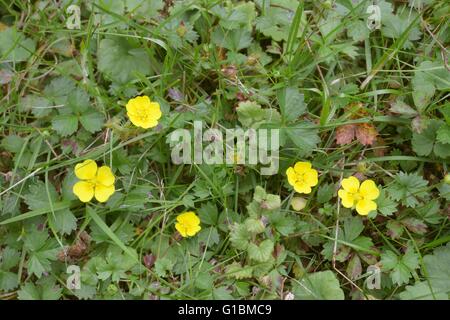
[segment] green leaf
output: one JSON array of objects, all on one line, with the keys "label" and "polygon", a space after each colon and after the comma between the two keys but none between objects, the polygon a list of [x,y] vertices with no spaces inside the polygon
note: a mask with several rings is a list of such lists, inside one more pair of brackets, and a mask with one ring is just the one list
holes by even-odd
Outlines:
[{"label": "green leaf", "polygon": [[399,294],[401,300],[448,300],[448,294],[444,292],[440,292],[440,293],[432,291],[432,290],[426,281],[416,283],[414,286],[406,286],[404,291]]},{"label": "green leaf", "polygon": [[351,216],[353,217],[349,217],[345,218],[344,223],[344,241],[349,242],[351,242],[357,238],[361,233],[364,229],[364,226],[362,222],[361,218],[360,218],[356,216]]},{"label": "green leaf", "polygon": [[433,199],[425,204],[425,205],[416,209],[416,211],[423,220],[428,223],[433,224],[437,224],[441,222],[444,217],[441,215],[440,210],[440,204],[438,199]]},{"label": "green leaf", "polygon": [[377,207],[377,211],[381,213],[381,214],[385,216],[389,216],[396,212],[397,212],[397,203],[393,200],[388,197],[385,189],[379,186],[380,194],[378,198],[376,199]]},{"label": "green leaf", "polygon": [[262,124],[266,121],[266,113],[258,103],[250,101],[246,101],[244,102],[240,102],[237,111],[239,121],[243,126],[256,129]]},{"label": "green leaf", "polygon": [[[443,144],[450,144],[450,126],[448,125],[442,125],[437,131],[437,135],[436,137],[438,142],[442,143]],[[450,146],[446,146],[449,147],[450,149]]]},{"label": "green leaf", "polygon": [[17,31],[15,27],[11,27],[0,31],[0,60],[8,60],[17,63],[22,61],[26,61],[35,51],[36,44],[34,40],[25,37],[21,32]]},{"label": "green leaf", "polygon": [[298,117],[306,112],[306,107],[304,101],[304,95],[299,93],[298,89],[293,87],[285,87],[277,92],[277,97],[281,112],[283,123],[286,123],[294,121],[298,119]]},{"label": "green leaf", "polygon": [[428,278],[435,294],[444,294],[442,293],[450,294],[450,270],[448,267],[450,264],[450,243],[447,243],[447,245],[438,248],[434,250],[433,254],[429,255],[426,255],[423,259]]},{"label": "green leaf", "polygon": [[137,15],[142,18],[148,21],[153,18],[157,17],[159,15],[159,11],[164,8],[164,0],[125,0],[126,11],[131,12],[135,15]]},{"label": "green leaf", "polygon": [[274,244],[272,240],[269,239],[265,239],[267,240],[264,240],[258,245],[251,243],[248,245],[247,252],[250,259],[259,262],[265,262],[269,260],[272,256],[272,253],[274,248]]},{"label": "green leaf", "polygon": [[251,236],[250,232],[247,229],[245,225],[241,224],[234,224],[231,229],[230,238],[232,245],[236,248],[240,250],[246,250],[249,244],[249,239],[250,241]]},{"label": "green leaf", "polygon": [[265,228],[265,226],[263,222],[259,219],[251,218],[247,218],[244,223],[247,230],[249,232],[253,234],[258,234],[264,232]]},{"label": "green leaf", "polygon": [[212,295],[214,300],[233,300],[234,298],[231,294],[229,289],[226,288],[228,287],[223,286],[222,287],[216,288],[213,290],[213,294]]},{"label": "green leaf", "polygon": [[28,191],[25,196],[25,202],[28,206],[30,210],[36,210],[41,209],[44,207],[48,207],[50,202],[52,204],[57,202],[58,196],[55,188],[52,184],[48,184],[48,195],[47,192],[47,187],[45,183],[41,181],[37,181],[29,186]]},{"label": "green leaf", "polygon": [[394,177],[394,183],[386,189],[390,198],[396,201],[401,201],[404,206],[411,207],[416,207],[419,203],[420,199],[426,198],[428,194],[427,188],[428,182],[421,177],[414,173],[409,174],[401,172]]},{"label": "green leaf", "polygon": [[0,291],[6,291],[4,292],[10,291],[18,287],[19,283],[17,274],[12,272],[0,270]]},{"label": "green leaf", "polygon": [[382,253],[381,257],[382,271],[388,271],[392,281],[398,285],[407,284],[413,273],[419,266],[419,258],[417,254],[411,250],[409,250],[405,253],[403,257],[399,257],[392,251],[389,250],[384,253]]},{"label": "green leaf", "polygon": [[44,97],[42,97],[32,94],[26,96],[20,101],[19,108],[22,112],[26,112],[31,110],[32,114],[38,118],[44,117],[48,115],[52,112],[51,101]]},{"label": "green leaf", "polygon": [[[410,9],[405,6],[397,9],[397,14],[390,14],[383,16],[382,22],[383,26],[381,29],[382,34],[386,37],[397,39],[401,38],[404,33],[407,32],[408,28],[413,20],[417,16],[417,12],[409,10]],[[409,31],[407,39],[404,44],[402,48],[409,48],[413,45],[411,41],[415,41],[420,39],[421,33],[418,27],[414,26]]]},{"label": "green leaf", "polygon": [[211,225],[217,225],[218,219],[218,212],[217,207],[214,203],[210,202],[206,202],[208,203],[202,205],[198,210],[198,214],[202,224]]},{"label": "green leaf", "polygon": [[102,232],[106,234],[114,243],[131,257],[136,263],[140,263],[140,262],[135,251],[126,246],[122,241],[106,224],[95,211],[95,209],[88,206],[86,209],[87,214],[91,216],[93,221],[95,222]]},{"label": "green leaf", "polygon": [[317,201],[322,204],[325,203],[326,203],[331,200],[334,194],[335,190],[335,185],[332,183],[321,183],[319,187],[317,193]]},{"label": "green leaf", "polygon": [[52,121],[52,125],[53,129],[63,137],[68,136],[76,132],[78,128],[78,119],[76,115],[59,115],[54,117]]},{"label": "green leaf", "polygon": [[85,113],[81,115],[79,119],[82,126],[88,131],[92,133],[94,133],[101,130],[103,126],[104,122],[104,118],[103,114],[94,111],[94,112]]},{"label": "green leaf", "polygon": [[450,201],[450,185],[445,183],[443,183],[438,187],[439,193],[440,191],[440,196],[448,201]]},{"label": "green leaf", "polygon": [[46,230],[43,231],[34,231],[31,233],[26,235],[26,237],[24,241],[24,245],[28,252],[29,256],[27,265],[28,273],[31,274],[35,274],[39,279],[44,272],[51,272],[51,261],[55,261],[57,258],[57,254],[60,249],[55,246],[54,241],[47,241],[48,237],[48,234]]},{"label": "green leaf", "polygon": [[389,220],[386,225],[387,232],[386,230],[386,232],[389,237],[393,239],[398,239],[403,234],[404,230],[402,224],[395,220]]},{"label": "green leaf", "polygon": [[226,276],[231,278],[238,279],[251,278],[252,276],[253,271],[253,267],[246,265],[242,266],[239,262],[234,262],[226,266],[225,271]]},{"label": "green leaf", "polygon": [[9,135],[2,139],[1,146],[6,150],[13,153],[20,153],[21,150],[25,142],[25,139],[19,136],[15,135]]},{"label": "green leaf", "polygon": [[340,286],[339,282],[335,274],[332,271],[328,270],[326,271],[317,272],[305,275],[305,277],[299,281],[293,282],[293,291],[295,299],[302,300],[344,300],[344,293]]},{"label": "green leaf", "polygon": [[0,259],[0,269],[6,271],[8,271],[13,268],[19,263],[20,259],[20,252],[14,249],[7,247],[1,252]]},{"label": "green leaf", "polygon": [[89,109],[90,105],[90,98],[87,92],[84,90],[80,88],[76,88],[73,92],[69,93],[68,97],[67,98],[67,107],[69,108],[70,112],[75,114],[82,113]]},{"label": "green leaf", "polygon": [[67,101],[67,96],[76,89],[76,85],[75,81],[70,78],[61,76],[54,79],[45,87],[44,92],[45,96],[52,101],[57,105],[65,105]]},{"label": "green leaf", "polygon": [[217,26],[212,33],[212,42],[218,46],[227,49],[231,51],[237,52],[250,46],[252,42],[251,31],[244,29],[240,29],[229,31],[231,30],[225,30]]},{"label": "green leaf", "polygon": [[98,69],[113,81],[123,84],[138,79],[137,75],[147,76],[151,74],[151,63],[148,55],[144,48],[134,41],[132,39],[120,37],[112,37],[101,40],[97,55],[98,59]]},{"label": "green leaf", "polygon": [[164,258],[158,258],[155,263],[155,267],[154,267],[156,274],[160,277],[166,277],[167,275],[167,271],[171,271],[175,263],[173,261],[166,257],[162,257]]},{"label": "green leaf", "polygon": [[318,135],[318,131],[316,126],[311,123],[305,122],[304,123],[288,128],[283,129],[283,130],[294,144],[298,147],[301,155],[304,156],[308,155],[316,148],[318,143],[321,141]]},{"label": "green leaf", "polygon": [[[293,24],[295,15],[298,5],[298,1],[294,0],[271,0],[270,3],[262,0],[258,0],[257,3],[259,7],[265,7],[260,16],[256,18],[256,29],[264,35],[271,38],[275,41],[288,40],[289,34]],[[306,23],[306,15],[304,12],[300,18],[300,22],[298,26],[298,30],[293,31],[297,38],[301,36]]]},{"label": "green leaf", "polygon": [[36,285],[30,282],[28,282],[23,286],[21,288],[18,292],[18,300],[59,300],[62,294],[62,290],[59,286],[55,284],[54,280],[50,278],[46,279],[42,279],[38,281]]},{"label": "green leaf", "polygon": [[49,219],[51,219],[56,230],[62,234],[69,234],[74,230],[77,228],[77,220],[75,216],[73,214],[69,208],[61,210],[55,212],[53,217],[53,214],[49,214]]},{"label": "green leaf", "polygon": [[211,10],[211,12],[219,17],[220,19],[219,23],[223,28],[231,30],[234,29],[251,29],[253,21],[256,16],[255,4],[251,2],[245,2],[226,8],[220,5],[214,6]]}]

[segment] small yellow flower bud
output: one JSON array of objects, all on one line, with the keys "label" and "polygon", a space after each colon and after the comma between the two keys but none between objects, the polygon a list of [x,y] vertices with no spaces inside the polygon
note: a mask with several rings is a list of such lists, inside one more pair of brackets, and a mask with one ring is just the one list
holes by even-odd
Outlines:
[{"label": "small yellow flower bud", "polygon": [[447,184],[450,184],[450,174],[446,174],[444,178],[444,182]]},{"label": "small yellow flower bud", "polygon": [[293,197],[291,201],[291,205],[294,211],[300,211],[305,208],[307,202],[306,199],[305,199],[301,197]]}]

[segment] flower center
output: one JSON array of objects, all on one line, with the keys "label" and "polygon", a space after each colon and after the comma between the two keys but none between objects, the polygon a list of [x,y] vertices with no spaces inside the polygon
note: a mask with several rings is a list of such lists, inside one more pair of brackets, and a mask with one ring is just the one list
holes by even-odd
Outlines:
[{"label": "flower center", "polygon": [[357,192],[353,194],[353,197],[355,201],[363,200],[363,196],[358,192]]}]

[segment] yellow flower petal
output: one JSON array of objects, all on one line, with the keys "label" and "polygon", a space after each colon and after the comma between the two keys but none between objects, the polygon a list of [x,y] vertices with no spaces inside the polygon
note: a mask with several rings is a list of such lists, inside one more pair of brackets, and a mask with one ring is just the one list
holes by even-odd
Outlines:
[{"label": "yellow flower petal", "polygon": [[338,191],[338,195],[341,200],[342,205],[346,208],[352,208],[354,204],[354,199],[353,194],[350,193],[344,190],[345,189],[341,189]]},{"label": "yellow flower petal", "polygon": [[178,222],[175,225],[175,227],[183,237],[192,236],[194,235],[201,230],[200,224],[200,220],[197,215],[193,212],[186,212],[182,214],[181,214],[176,218]]},{"label": "yellow flower petal", "polygon": [[73,193],[83,202],[89,202],[94,196],[94,184],[84,181],[78,181],[73,187]]},{"label": "yellow flower petal", "polygon": [[149,115],[152,119],[156,120],[160,119],[162,115],[160,107],[160,104],[157,102],[151,102],[149,106]]},{"label": "yellow flower petal", "polygon": [[373,180],[365,180],[361,185],[359,191],[360,193],[364,198],[365,199],[369,200],[373,200],[377,199],[380,193],[378,188]]},{"label": "yellow flower petal", "polygon": [[140,126],[145,129],[151,128],[157,126],[158,122],[158,121],[153,119],[147,118],[149,119],[142,119],[140,122]]},{"label": "yellow flower petal", "polygon": [[310,194],[312,190],[311,187],[304,183],[296,183],[294,186],[294,190],[299,193]]},{"label": "yellow flower petal", "polygon": [[303,173],[308,170],[311,169],[311,163],[309,162],[297,162],[294,166],[294,170],[298,173]]},{"label": "yellow flower petal", "polygon": [[105,186],[110,186],[114,184],[115,180],[115,178],[111,170],[108,166],[103,166],[98,169],[96,178],[97,182]]},{"label": "yellow flower petal", "polygon": [[194,212],[190,211],[181,214],[176,217],[177,221],[183,224],[188,225],[196,225],[200,224],[200,220]]},{"label": "yellow flower petal", "polygon": [[351,177],[343,179],[341,185],[342,183],[342,188],[346,191],[352,193],[357,193],[360,185],[359,181],[356,177],[352,176]]},{"label": "yellow flower petal", "polygon": [[359,200],[356,205],[356,211],[361,215],[367,215],[372,211],[376,210],[377,209],[377,205],[374,201],[362,199],[363,200]]},{"label": "yellow flower petal", "polygon": [[129,100],[126,106],[127,114],[131,122],[136,126],[146,129],[154,127],[158,124],[157,120],[161,118],[162,114],[161,112],[159,103],[155,102],[151,102],[149,96],[140,96]]},{"label": "yellow flower petal", "polygon": [[96,162],[90,159],[88,159],[81,163],[78,163],[75,167],[75,176],[82,180],[90,180],[95,178],[97,173],[97,166]]},{"label": "yellow flower petal", "polygon": [[304,175],[304,179],[305,183],[312,187],[312,186],[316,186],[318,183],[318,172],[314,169],[309,169]]},{"label": "yellow flower petal", "polygon": [[114,185],[107,186],[100,184],[96,184],[95,189],[95,198],[100,202],[106,202],[109,198],[115,191],[115,189]]},{"label": "yellow flower petal", "polygon": [[201,230],[201,226],[199,225],[195,225],[197,226],[192,226],[191,228],[187,228],[186,232],[188,236],[193,236]]},{"label": "yellow flower petal", "polygon": [[175,224],[175,227],[177,231],[181,234],[181,236],[186,237],[187,237],[187,228],[182,224],[178,222],[178,223]]},{"label": "yellow flower petal", "polygon": [[293,186],[294,186],[296,181],[297,175],[294,170],[294,168],[290,167],[286,170],[286,174],[288,179],[288,183]]}]

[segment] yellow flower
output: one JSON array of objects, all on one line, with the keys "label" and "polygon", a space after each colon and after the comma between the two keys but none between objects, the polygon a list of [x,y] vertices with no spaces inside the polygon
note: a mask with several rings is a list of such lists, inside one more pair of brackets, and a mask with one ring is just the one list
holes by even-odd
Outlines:
[{"label": "yellow flower", "polygon": [[372,211],[377,210],[377,204],[374,200],[378,198],[380,192],[373,180],[366,180],[360,184],[359,180],[356,177],[352,176],[341,181],[342,189],[338,190],[338,195],[342,201],[342,205],[347,208],[352,208],[355,206],[357,212],[361,215],[368,215]]},{"label": "yellow flower", "polygon": [[106,202],[115,191],[114,182],[115,184],[115,177],[108,166],[103,166],[98,169],[96,162],[89,159],[75,166],[75,176],[80,179],[73,187],[74,194],[83,202],[89,202],[94,196],[100,202]]},{"label": "yellow flower", "polygon": [[299,193],[303,193],[307,194],[311,193],[311,187],[318,185],[318,172],[314,169],[311,168],[311,163],[307,162],[297,162],[293,167],[289,167],[286,172],[289,184],[293,186],[295,191]]},{"label": "yellow flower", "polygon": [[151,102],[149,96],[139,96],[129,100],[126,106],[127,114],[131,122],[136,126],[146,129],[154,127],[158,124],[158,119],[160,119],[162,115],[160,108],[159,102]]},{"label": "yellow flower", "polygon": [[176,230],[184,237],[194,236],[197,233],[201,230],[200,221],[199,217],[193,212],[189,211],[191,212],[186,212],[179,215],[176,217],[177,222],[175,225]]}]

